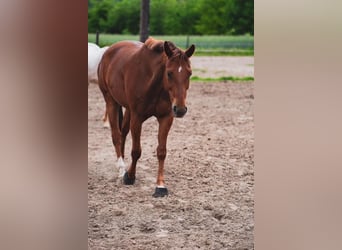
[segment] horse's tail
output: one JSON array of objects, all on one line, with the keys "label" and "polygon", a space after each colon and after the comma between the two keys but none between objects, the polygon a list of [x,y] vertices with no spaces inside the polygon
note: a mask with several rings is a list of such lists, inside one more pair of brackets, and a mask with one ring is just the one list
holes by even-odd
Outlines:
[{"label": "horse's tail", "polygon": [[123,113],[122,106],[119,106],[118,110],[119,120],[119,128],[121,132],[122,127],[123,117]]}]

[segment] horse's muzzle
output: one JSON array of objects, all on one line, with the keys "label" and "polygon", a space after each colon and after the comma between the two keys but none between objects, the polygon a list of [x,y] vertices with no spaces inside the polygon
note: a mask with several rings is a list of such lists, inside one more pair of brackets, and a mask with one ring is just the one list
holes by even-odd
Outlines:
[{"label": "horse's muzzle", "polygon": [[178,107],[175,105],[174,104],[172,111],[173,109],[173,112],[174,116],[179,118],[183,117],[186,113],[187,111],[187,107],[183,106],[185,107]]}]

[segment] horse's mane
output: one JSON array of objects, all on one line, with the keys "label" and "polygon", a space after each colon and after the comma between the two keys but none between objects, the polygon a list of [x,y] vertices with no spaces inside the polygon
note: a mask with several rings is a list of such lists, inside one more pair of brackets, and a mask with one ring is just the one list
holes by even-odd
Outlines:
[{"label": "horse's mane", "polygon": [[160,40],[157,40],[151,37],[147,39],[144,44],[145,44],[146,47],[151,50],[158,52],[163,52],[164,50],[164,45],[163,47],[164,41]]},{"label": "horse's mane", "polygon": [[[163,52],[164,50],[164,41],[162,40],[158,40],[151,37],[150,37],[144,43],[147,48],[156,52]],[[179,51],[179,50],[172,42],[168,41],[168,44],[171,50],[175,51],[173,52]]]}]

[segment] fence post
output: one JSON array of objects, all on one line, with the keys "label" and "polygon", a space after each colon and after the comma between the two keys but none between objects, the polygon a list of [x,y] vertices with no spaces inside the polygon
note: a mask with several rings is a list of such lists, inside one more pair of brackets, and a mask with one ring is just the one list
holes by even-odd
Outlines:
[{"label": "fence post", "polygon": [[99,31],[96,31],[96,39],[95,43],[99,46]]}]

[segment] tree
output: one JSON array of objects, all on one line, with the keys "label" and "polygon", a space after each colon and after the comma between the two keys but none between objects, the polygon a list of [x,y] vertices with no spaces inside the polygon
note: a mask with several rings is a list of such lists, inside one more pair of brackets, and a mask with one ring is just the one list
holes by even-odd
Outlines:
[{"label": "tree", "polygon": [[232,11],[232,24],[231,24],[234,29],[233,35],[234,34],[244,34],[249,33],[253,35],[254,35],[254,1],[252,0],[247,0],[243,1],[235,1]]},{"label": "tree", "polygon": [[230,33],[230,11],[232,8],[233,1],[229,0],[222,0],[210,1],[202,0],[199,4],[200,11],[202,14],[195,26],[196,31],[202,34],[225,34]]},{"label": "tree", "polygon": [[141,42],[145,42],[147,39],[149,35],[149,23],[150,5],[150,0],[141,0],[140,25],[140,40]]},{"label": "tree", "polygon": [[88,0],[88,31],[93,33],[97,30],[103,32],[121,34],[139,34],[140,30],[141,41],[145,40],[150,33],[154,35],[179,35],[183,34],[220,35],[228,34],[237,35],[249,33],[254,34],[254,0],[193,0],[124,0]]},{"label": "tree", "polygon": [[117,34],[138,34],[139,30],[139,18],[140,6],[139,4],[140,0],[121,0],[113,4],[112,10],[109,14],[108,19],[107,32]]},{"label": "tree", "polygon": [[88,32],[96,32],[97,30],[102,31],[106,31],[107,27],[109,13],[111,12],[113,4],[112,5],[113,0],[92,0],[88,2]]},{"label": "tree", "polygon": [[254,34],[254,0],[218,0],[212,1],[202,0],[198,2],[200,11],[202,14],[195,26],[197,32],[201,34],[231,34],[236,35],[248,33]]}]

